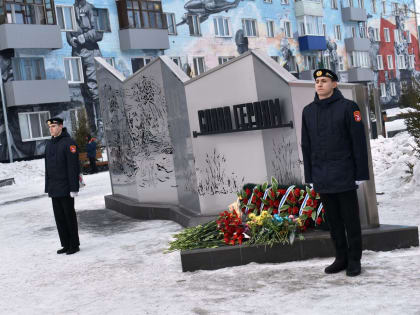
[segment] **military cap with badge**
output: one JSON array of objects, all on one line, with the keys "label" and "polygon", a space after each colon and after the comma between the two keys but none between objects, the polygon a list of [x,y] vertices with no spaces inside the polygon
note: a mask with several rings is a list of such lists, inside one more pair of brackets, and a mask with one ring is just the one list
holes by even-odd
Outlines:
[{"label": "military cap with badge", "polygon": [[333,81],[339,81],[339,79],[337,75],[332,71],[328,69],[322,69],[322,68],[314,71],[313,76],[315,80],[320,77],[327,77],[331,79]]},{"label": "military cap with badge", "polygon": [[59,117],[54,117],[49,119],[45,122],[49,125],[56,124],[62,125],[63,123],[63,119]]}]

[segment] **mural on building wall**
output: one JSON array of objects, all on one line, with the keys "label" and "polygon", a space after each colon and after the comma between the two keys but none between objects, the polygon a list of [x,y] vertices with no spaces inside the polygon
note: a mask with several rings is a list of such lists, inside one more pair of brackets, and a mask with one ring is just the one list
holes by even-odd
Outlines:
[{"label": "mural on building wall", "polygon": [[190,0],[184,5],[184,9],[187,11],[182,17],[182,21],[177,24],[177,26],[184,24],[188,24],[191,28],[192,19],[188,19],[188,15],[197,15],[200,23],[206,21],[210,15],[215,14],[222,12],[227,12],[231,9],[236,8],[242,0],[235,0],[231,2],[223,0]]},{"label": "mural on building wall", "polygon": [[102,56],[98,44],[103,38],[103,32],[100,32],[95,29],[96,23],[96,17],[94,13],[95,6],[85,0],[75,0],[74,7],[76,22],[76,30],[72,32],[66,32],[67,43],[72,47],[72,56],[81,58],[84,80],[84,82],[81,86],[81,90],[87,115],[89,126],[91,133],[101,138],[102,120],[100,116],[99,100],[98,95],[98,87],[96,77],[95,63],[94,58]]}]

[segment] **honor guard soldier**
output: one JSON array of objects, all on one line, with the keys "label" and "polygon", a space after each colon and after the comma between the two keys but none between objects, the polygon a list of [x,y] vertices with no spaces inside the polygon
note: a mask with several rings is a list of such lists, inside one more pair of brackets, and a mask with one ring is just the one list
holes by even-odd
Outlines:
[{"label": "honor guard soldier", "polygon": [[336,253],[335,261],[329,266],[324,269],[327,274],[336,273],[346,269],[347,276],[358,276],[361,272],[362,241],[357,194],[357,181],[369,180],[367,147],[364,126],[360,110],[356,103],[343,97],[342,93],[337,88],[338,77],[335,73],[327,69],[319,69],[314,71],[315,87],[316,91],[314,101],[304,108],[302,116],[302,125],[301,142],[303,157],[305,179],[307,183],[313,183],[314,189],[320,194],[321,200],[325,209],[332,239]]},{"label": "honor guard soldier", "polygon": [[47,141],[45,152],[45,192],[52,198],[52,202],[56,224],[62,248],[57,251],[57,254],[73,254],[79,251],[80,242],[79,242],[77,218],[74,206],[74,197],[77,196],[79,189],[79,175],[80,169],[78,151],[75,141],[70,136],[65,128],[63,128],[63,120],[57,116],[46,121],[52,138]]}]

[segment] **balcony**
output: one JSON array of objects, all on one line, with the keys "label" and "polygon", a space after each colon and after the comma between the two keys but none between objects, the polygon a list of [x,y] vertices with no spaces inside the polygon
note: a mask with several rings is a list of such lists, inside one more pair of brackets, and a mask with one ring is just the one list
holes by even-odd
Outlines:
[{"label": "balcony", "polygon": [[295,13],[296,17],[305,16],[303,15],[316,16],[323,16],[323,9],[322,2],[320,1],[303,0],[299,0],[295,2]]},{"label": "balcony", "polygon": [[346,38],[345,41],[346,52],[359,51],[369,51],[371,43],[369,39],[365,38]]},{"label": "balcony", "polygon": [[148,29],[134,28],[130,28],[126,29],[119,30],[119,34],[120,46],[121,50],[142,49],[169,49],[169,38],[167,29]]},{"label": "balcony", "polygon": [[34,48],[51,49],[58,49],[62,48],[62,43],[61,32],[59,26],[55,25],[25,24],[0,24],[0,50],[9,49]]},{"label": "balcony", "polygon": [[121,50],[144,49],[169,49],[169,44],[168,27],[167,25],[166,14],[162,12],[162,6],[161,1],[149,0],[119,0],[117,3],[117,8],[120,28],[119,33],[120,46]]},{"label": "balcony", "polygon": [[33,104],[40,104],[62,102],[70,102],[70,94],[67,80],[63,79],[58,79],[56,80],[33,80],[11,81],[5,83],[4,85],[7,107]]},{"label": "balcony", "polygon": [[367,14],[365,9],[363,8],[349,7],[345,8],[342,8],[342,18],[344,22],[355,22],[366,21],[367,19]]},{"label": "balcony", "polygon": [[352,68],[348,70],[348,82],[352,83],[373,81],[374,77],[374,75],[372,69],[368,68]]},{"label": "balcony", "polygon": [[326,44],[326,40],[324,36],[312,35],[304,35],[306,36],[301,36],[298,38],[300,51],[313,51],[326,50],[327,48]]}]

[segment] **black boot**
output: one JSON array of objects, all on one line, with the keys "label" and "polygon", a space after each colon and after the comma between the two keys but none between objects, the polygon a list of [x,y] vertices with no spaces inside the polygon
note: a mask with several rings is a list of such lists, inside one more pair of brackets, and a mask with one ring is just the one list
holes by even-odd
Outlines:
[{"label": "black boot", "polygon": [[65,247],[62,248],[58,250],[57,249],[57,254],[63,254],[67,252],[68,250],[68,248],[63,248]]},{"label": "black boot", "polygon": [[330,265],[325,268],[325,273],[330,274],[338,273],[339,272],[346,269],[347,265],[347,259],[340,259],[336,258],[334,262]]},{"label": "black boot", "polygon": [[361,271],[361,265],[360,260],[350,260],[348,264],[348,266],[346,271],[346,275],[352,277],[360,275]]},{"label": "black boot", "polygon": [[73,247],[75,248],[71,248],[67,250],[66,254],[69,255],[73,254],[81,250],[80,249],[79,247]]}]

